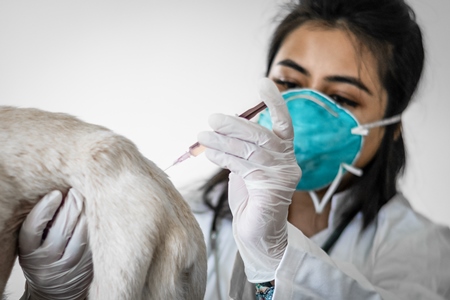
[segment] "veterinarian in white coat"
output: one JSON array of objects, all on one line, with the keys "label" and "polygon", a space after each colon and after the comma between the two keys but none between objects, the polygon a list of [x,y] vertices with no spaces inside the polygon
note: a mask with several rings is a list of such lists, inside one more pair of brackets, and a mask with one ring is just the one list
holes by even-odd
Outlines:
[{"label": "veterinarian in white coat", "polygon": [[[267,104],[269,111],[262,114],[257,124],[234,116],[214,115],[209,120],[213,131],[199,134],[199,142],[207,147],[206,156],[221,167],[232,171],[222,171],[205,186],[206,195],[216,205],[224,192],[233,216],[232,224],[225,217],[212,235],[219,255],[212,261],[219,261],[220,285],[229,283],[230,297],[234,299],[259,299],[450,299],[450,232],[448,228],[434,224],[414,211],[396,188],[396,179],[406,163],[400,119],[416,90],[422,71],[424,55],[420,30],[415,22],[413,14],[402,0],[304,0],[293,8],[277,28],[269,49],[267,75],[271,80],[262,81],[259,89],[261,97]],[[203,215],[193,205],[212,253],[210,234],[214,218],[211,211]],[[217,286],[217,279],[210,275],[208,285],[209,292]],[[34,290],[40,290],[40,285],[34,285]],[[237,248],[239,255],[234,259]]]},{"label": "veterinarian in white coat", "polygon": [[[260,299],[450,299],[450,231],[448,227],[436,225],[413,210],[396,186],[396,179],[405,163],[400,117],[410,101],[421,76],[424,55],[420,31],[412,13],[403,1],[375,1],[316,0],[305,1],[295,7],[276,29],[269,51],[267,74],[282,92],[288,107],[287,112],[281,104],[268,104],[272,121],[265,112],[259,119],[260,124],[272,130],[268,132],[251,122],[232,116],[214,115],[209,119],[213,132],[199,134],[199,142],[209,148],[205,154],[210,160],[231,171],[228,181],[227,171],[220,171],[206,186],[206,191],[213,191],[215,186],[228,182],[228,197],[233,217],[233,232],[239,253],[234,266],[230,287],[231,299],[255,299],[255,286]],[[359,134],[365,134],[363,146],[348,164],[343,157],[352,152],[350,142]],[[274,99],[280,96],[265,84],[260,91],[262,99]],[[295,182],[297,163],[303,172],[299,183]],[[334,157],[339,163],[336,172],[329,176]],[[348,114],[358,121],[347,126],[344,117]],[[338,176],[343,168],[347,173],[342,177]]]}]

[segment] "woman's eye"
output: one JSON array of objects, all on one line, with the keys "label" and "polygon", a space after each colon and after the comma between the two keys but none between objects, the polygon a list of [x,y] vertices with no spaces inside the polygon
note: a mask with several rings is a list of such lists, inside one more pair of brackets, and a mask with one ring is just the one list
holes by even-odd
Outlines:
[{"label": "woman's eye", "polygon": [[348,99],[344,97],[337,95],[330,95],[330,99],[331,98],[336,102],[342,106],[348,106],[353,108],[358,106],[358,103],[354,101]]},{"label": "woman's eye", "polygon": [[291,89],[300,88],[300,87],[301,86],[294,82],[280,79],[274,79],[274,81],[278,86],[282,88],[282,90],[287,90]]}]

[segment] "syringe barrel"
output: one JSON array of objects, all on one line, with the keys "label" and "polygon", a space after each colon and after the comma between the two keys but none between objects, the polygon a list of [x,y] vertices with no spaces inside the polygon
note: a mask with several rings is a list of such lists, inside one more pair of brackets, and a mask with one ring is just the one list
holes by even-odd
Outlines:
[{"label": "syringe barrel", "polygon": [[189,153],[192,154],[190,155],[195,157],[197,156],[205,151],[206,147],[197,142],[196,143],[189,147]]},{"label": "syringe barrel", "polygon": [[[204,152],[206,148],[198,142],[197,142],[190,146],[188,152],[186,152],[180,157],[175,161],[173,165],[177,164],[182,162],[190,157],[194,156],[195,157]],[[266,106],[264,102],[262,102],[257,105],[246,111],[242,114],[238,116],[240,117],[248,119],[249,119],[253,118],[256,114],[263,110]]]}]

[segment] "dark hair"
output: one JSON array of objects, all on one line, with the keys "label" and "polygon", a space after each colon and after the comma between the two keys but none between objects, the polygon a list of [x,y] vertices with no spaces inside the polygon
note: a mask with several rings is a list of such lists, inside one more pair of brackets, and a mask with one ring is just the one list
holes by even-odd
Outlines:
[{"label": "dark hair", "polygon": [[[314,21],[320,25],[347,30],[357,37],[360,44],[368,48],[378,61],[378,74],[381,82],[387,92],[388,98],[385,117],[389,117],[402,113],[408,105],[418,85],[422,73],[424,62],[424,52],[421,31],[415,20],[415,15],[412,9],[402,0],[301,0],[297,3],[288,4],[289,13],[285,16],[275,30],[269,46],[266,75],[269,73],[273,60],[287,36],[300,26],[307,22]],[[362,212],[364,220],[364,228],[373,221],[381,207],[391,199],[397,192],[397,179],[403,172],[406,161],[405,148],[399,124],[387,126],[381,143],[376,155],[364,169],[364,175],[356,179],[352,187],[352,198],[343,217],[343,222],[351,220],[358,212]],[[215,177],[225,179],[229,171],[223,170]]]}]

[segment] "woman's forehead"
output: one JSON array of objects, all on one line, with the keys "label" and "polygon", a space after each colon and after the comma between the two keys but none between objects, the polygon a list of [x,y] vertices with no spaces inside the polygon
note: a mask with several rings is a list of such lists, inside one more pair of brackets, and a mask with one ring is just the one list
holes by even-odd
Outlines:
[{"label": "woman's forehead", "polygon": [[343,75],[357,77],[378,88],[381,84],[378,74],[378,63],[375,57],[369,49],[353,34],[348,30],[339,28],[306,23],[292,31],[284,40],[277,54],[273,63],[276,64],[281,60],[288,58],[298,63],[308,71],[313,76],[324,76]]}]

